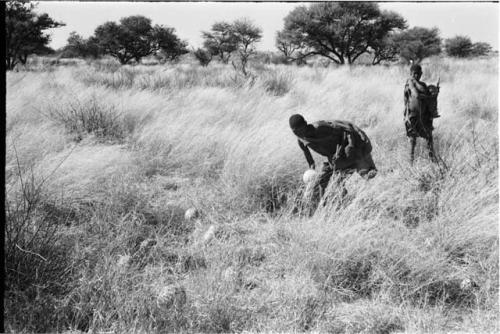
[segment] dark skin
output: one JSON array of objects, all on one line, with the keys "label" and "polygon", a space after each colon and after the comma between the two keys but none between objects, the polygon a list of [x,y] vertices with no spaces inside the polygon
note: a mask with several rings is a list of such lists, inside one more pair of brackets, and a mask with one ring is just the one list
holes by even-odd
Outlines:
[{"label": "dark skin", "polygon": [[411,92],[417,96],[422,95],[428,95],[428,92],[427,87],[425,83],[420,81],[420,79],[422,75],[422,71],[420,70],[416,70],[411,73],[411,77],[408,81],[409,90],[413,91]]},{"label": "dark skin", "polygon": [[[422,75],[422,71],[420,69],[416,69],[411,72],[411,76],[407,82],[407,86],[410,94],[419,98],[420,99],[424,99],[430,96],[429,90],[426,84],[420,81]],[[438,112],[433,110],[432,115],[433,119],[441,116],[437,113]],[[405,103],[408,103],[409,96],[405,94],[405,99],[406,99]]]},{"label": "dark skin", "polygon": [[320,121],[310,124],[304,123],[291,129],[298,138],[299,147],[303,150],[305,157],[310,168],[314,169],[316,166],[309,149],[313,150],[319,154],[325,156],[331,164],[340,169],[342,169],[351,163],[354,157],[354,140],[351,133],[345,130],[353,126],[348,122],[339,121],[331,122]]},{"label": "dark skin", "polygon": [[[340,189],[342,199],[347,193],[344,183],[349,175],[356,172],[362,177],[368,180],[376,175],[377,171],[370,153],[372,149],[370,141],[364,132],[352,123],[345,121],[319,121],[308,124],[301,115],[296,114],[291,116],[289,121],[292,131],[298,138],[298,143],[303,152],[310,169],[316,169],[315,162],[311,154],[310,149],[327,158],[328,162],[324,162],[316,182],[308,185],[308,190],[312,189],[312,201],[318,203],[325,193],[331,178],[335,174],[335,188]],[[305,194],[311,194],[307,190]]]}]

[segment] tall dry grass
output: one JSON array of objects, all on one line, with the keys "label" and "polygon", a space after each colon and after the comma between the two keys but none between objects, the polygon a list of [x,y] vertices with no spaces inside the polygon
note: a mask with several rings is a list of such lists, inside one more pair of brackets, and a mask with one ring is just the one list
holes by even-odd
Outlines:
[{"label": "tall dry grass", "polygon": [[[440,162],[434,165],[426,159],[425,144],[419,142],[417,163],[410,167],[408,147],[402,123],[402,89],[408,69],[397,65],[389,67],[300,67],[277,65],[255,66],[247,79],[217,63],[203,68],[192,64],[122,67],[108,61],[66,66],[41,62],[43,69],[7,73],[7,200],[10,236],[7,306],[10,330],[45,331],[72,329],[100,331],[168,332],[297,331],[390,333],[395,332],[496,332],[498,323],[498,60],[466,60],[432,59],[424,64],[424,81],[434,82],[441,77],[439,108],[441,116],[435,123],[435,144]],[[336,119],[351,120],[365,130],[372,142],[379,176],[367,183],[355,174],[347,183],[348,197],[340,202],[333,187],[331,199],[311,217],[295,213],[293,207],[302,190],[301,177],[307,165],[288,125],[288,116],[300,112],[307,120]],[[202,214],[197,221],[185,221],[183,210],[195,206]]]}]

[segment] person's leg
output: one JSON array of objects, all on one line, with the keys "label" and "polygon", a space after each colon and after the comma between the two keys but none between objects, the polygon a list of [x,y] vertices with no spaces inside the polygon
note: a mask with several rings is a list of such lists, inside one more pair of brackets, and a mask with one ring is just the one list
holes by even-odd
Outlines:
[{"label": "person's leg", "polygon": [[435,157],[435,155],[433,143],[433,139],[432,132],[427,139],[427,143],[428,149],[429,159],[430,157],[431,161],[435,162],[437,161]]},{"label": "person's leg", "polygon": [[348,192],[345,186],[347,179],[354,173],[356,169],[356,165],[355,161],[344,160],[340,160],[335,164],[335,168],[334,170],[335,174],[334,178],[335,182],[335,191],[333,192],[333,196],[338,196],[341,202],[344,199]]},{"label": "person's leg", "polygon": [[410,139],[410,164],[413,164],[414,160],[414,156],[416,144],[416,138],[415,136],[411,136]]},{"label": "person's leg", "polygon": [[329,162],[324,162],[318,179],[319,189],[320,198],[323,197],[323,196],[328,185],[333,174],[333,169]]},{"label": "person's leg", "polygon": [[322,198],[329,183],[333,173],[333,169],[329,163],[325,162],[323,165],[319,174],[316,178],[314,182],[309,183],[306,187],[303,197],[304,208],[308,210],[310,215],[312,215],[316,209]]},{"label": "person's leg", "polygon": [[337,178],[336,187],[337,187],[341,202],[344,199],[348,192],[345,186],[345,184],[349,176],[352,175],[352,171],[348,170],[349,171],[344,171],[340,172],[338,177]]}]

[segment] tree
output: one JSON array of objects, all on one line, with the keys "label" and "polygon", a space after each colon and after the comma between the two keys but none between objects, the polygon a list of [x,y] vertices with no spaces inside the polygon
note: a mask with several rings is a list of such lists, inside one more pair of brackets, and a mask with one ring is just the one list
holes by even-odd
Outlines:
[{"label": "tree", "polygon": [[100,50],[98,44],[98,42],[94,36],[92,36],[87,39],[85,39],[74,31],[70,33],[70,35],[67,40],[67,45],[63,47],[62,53],[62,57],[74,58],[75,57],[81,57],[85,58],[89,57],[94,58],[98,58],[100,54]]},{"label": "tree", "polygon": [[275,45],[277,49],[281,52],[287,61],[294,60],[299,60],[303,59],[302,55],[303,54],[299,52],[307,47],[302,43],[298,43],[299,39],[294,38],[293,33],[288,31],[278,31],[276,35],[275,41]]},{"label": "tree", "polygon": [[243,18],[235,21],[231,26],[231,33],[236,43],[237,47],[236,51],[238,56],[238,63],[232,62],[234,68],[240,70],[245,76],[248,74],[246,68],[250,56],[256,53],[255,47],[255,43],[259,42],[262,37],[262,29],[254,25],[249,19]]},{"label": "tree", "polygon": [[26,2],[16,1],[7,1],[5,9],[5,27],[6,67],[9,70],[13,69],[19,61],[24,65],[31,54],[44,54],[52,50],[48,47],[50,40],[50,36],[44,33],[45,30],[64,26],[64,23],[55,21],[46,14],[37,14],[33,12],[35,5]]},{"label": "tree", "polygon": [[406,21],[397,13],[389,11],[383,11],[373,24],[373,35],[369,42],[370,52],[373,56],[372,63],[374,65],[378,64],[382,61],[392,61],[396,59],[399,49],[397,45],[394,41],[394,35],[407,27]]},{"label": "tree", "polygon": [[491,52],[492,48],[493,47],[489,44],[484,42],[477,42],[472,45],[471,55],[474,56],[483,56],[487,55]]},{"label": "tree", "polygon": [[121,64],[126,64],[133,59],[140,63],[141,58],[150,55],[153,51],[151,44],[151,34],[152,28],[150,19],[143,16],[131,16],[120,19],[120,24],[109,21],[97,27],[95,31],[95,37],[98,42],[100,48],[106,53],[114,57],[118,58]]},{"label": "tree", "polygon": [[453,57],[468,57],[471,55],[473,46],[472,42],[470,38],[465,36],[456,36],[445,40],[444,47],[447,55]]},{"label": "tree", "polygon": [[408,62],[413,62],[418,63],[427,57],[434,55],[440,54],[441,50],[441,39],[439,35],[439,31],[436,27],[431,29],[419,27],[416,27],[399,33],[394,36],[394,40],[399,50],[399,54],[402,59]]},{"label": "tree", "polygon": [[231,62],[234,68],[241,71],[245,76],[248,74],[246,69],[249,58],[256,52],[255,48],[255,44],[261,40],[262,36],[262,29],[256,26],[249,19],[243,18],[234,21],[233,23],[221,22],[217,22],[212,25],[211,31],[207,32],[202,32],[202,36],[204,40],[203,44],[205,48],[213,56],[217,56],[224,63],[228,63],[231,55],[235,54],[239,57]]},{"label": "tree", "polygon": [[376,65],[381,63],[383,61],[392,61],[396,60],[399,53],[399,46],[395,43],[393,35],[389,35],[379,40],[373,42],[371,46],[372,46],[372,54],[373,56],[372,61],[372,65]]},{"label": "tree", "polygon": [[109,21],[97,27],[95,31],[95,39],[100,49],[105,53],[117,58],[121,64],[128,64],[133,58],[138,64],[143,57],[153,54],[165,59],[172,60],[177,59],[180,55],[189,52],[186,48],[187,43],[179,39],[175,34],[175,29],[157,25],[153,27],[150,19],[143,16],[136,15],[128,17],[122,18],[119,24]]},{"label": "tree", "polygon": [[227,64],[232,52],[236,51],[237,47],[237,43],[232,32],[232,25],[229,23],[223,21],[221,22],[217,22],[213,24],[209,32],[202,32],[202,36],[204,40],[203,45],[213,56],[218,56],[223,63]]},{"label": "tree", "polygon": [[211,62],[212,58],[212,54],[207,50],[200,48],[199,48],[194,51],[193,50],[193,54],[202,66],[206,66]]},{"label": "tree", "polygon": [[187,42],[181,40],[176,36],[174,28],[166,27],[160,25],[156,25],[152,31],[152,47],[153,51],[158,58],[172,61],[177,60],[180,56],[189,52],[187,49]]},{"label": "tree", "polygon": [[98,39],[94,36],[90,36],[89,38],[84,40],[83,50],[85,55],[92,58],[98,58],[102,55],[102,51],[99,46]]},{"label": "tree", "polygon": [[376,45],[375,41],[382,41],[388,33],[396,29],[403,29],[407,26],[405,20],[398,14],[391,12],[381,12],[377,3],[359,2],[327,2],[313,4],[308,7],[302,6],[297,7],[286,16],[283,30],[278,33],[276,42],[280,51],[288,53],[292,52],[291,59],[305,58],[314,55],[325,57],[338,64],[353,63],[363,54],[368,52]]},{"label": "tree", "polygon": [[455,57],[462,57],[460,58],[469,57],[474,57],[487,55],[491,51],[492,47],[487,43],[481,42],[473,43],[469,37],[465,36],[457,36],[445,40],[445,49],[448,56]]},{"label": "tree", "polygon": [[76,31],[72,31],[69,36],[67,40],[67,45],[63,47],[63,54],[67,57],[78,57],[82,55],[82,51],[84,43],[84,41],[83,37],[79,35]]},{"label": "tree", "polygon": [[126,64],[134,58],[133,51],[129,47],[128,37],[117,23],[113,22],[106,22],[96,28],[95,33],[95,37],[98,42],[99,47],[102,49],[105,54],[108,54],[118,59],[121,64]]}]

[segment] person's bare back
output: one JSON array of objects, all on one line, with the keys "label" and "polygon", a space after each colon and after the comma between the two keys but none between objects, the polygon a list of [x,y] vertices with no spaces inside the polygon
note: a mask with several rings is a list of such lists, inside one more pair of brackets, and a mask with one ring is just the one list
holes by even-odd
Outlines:
[{"label": "person's bare back", "polygon": [[325,189],[333,172],[337,172],[345,175],[350,174],[356,171],[363,177],[367,179],[374,177],[377,171],[371,155],[372,147],[370,141],[364,132],[360,128],[349,122],[336,120],[332,121],[319,121],[308,124],[301,115],[296,114],[291,116],[289,122],[292,130],[298,139],[298,145],[302,150],[309,166],[312,170],[316,168],[315,162],[311,154],[310,149],[327,158],[327,162],[324,163],[321,173],[320,181],[321,189]]}]

